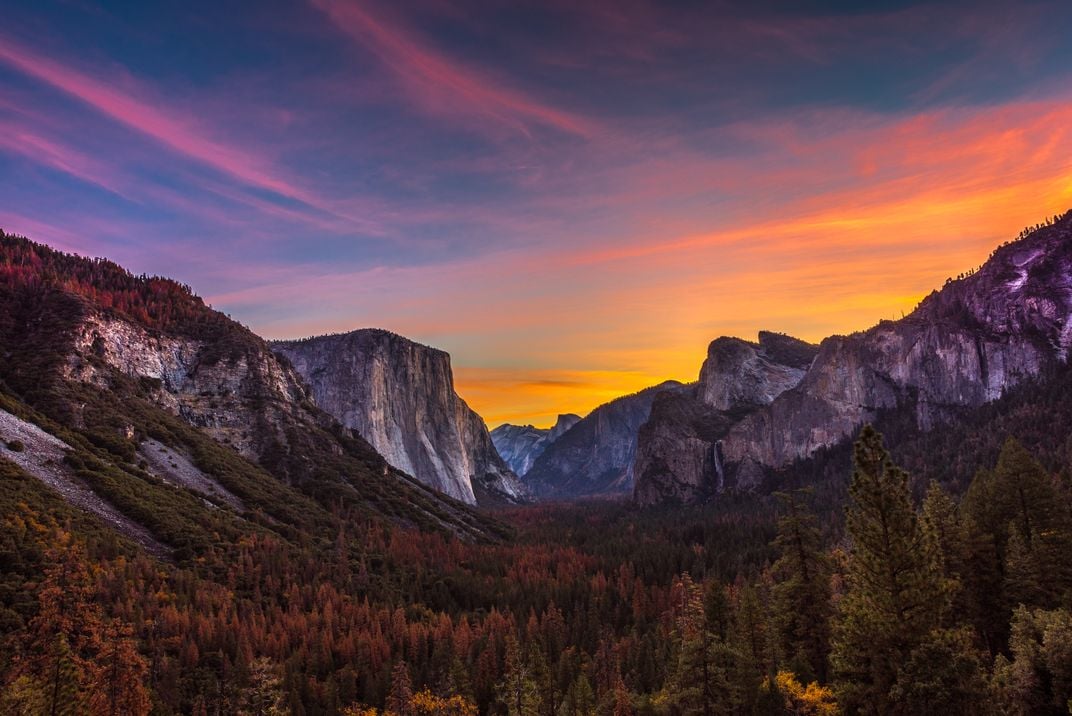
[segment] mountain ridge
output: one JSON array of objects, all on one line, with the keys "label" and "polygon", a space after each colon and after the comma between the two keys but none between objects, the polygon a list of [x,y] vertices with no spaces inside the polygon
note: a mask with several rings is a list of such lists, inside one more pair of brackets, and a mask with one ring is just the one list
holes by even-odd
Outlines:
[{"label": "mountain ridge", "polygon": [[[356,513],[485,540],[497,530],[489,521],[446,497],[442,497],[390,467],[370,445],[312,404],[293,369],[276,359],[265,342],[243,326],[211,308],[183,284],[156,277],[135,276],[113,262],[67,254],[20,237],[0,235],[0,391],[9,398],[7,410],[38,425],[78,450],[75,477],[136,522],[161,529],[171,518],[189,520],[186,532],[200,532],[197,522],[211,522],[203,514],[184,486],[171,486],[162,494],[156,484],[167,481],[137,455],[152,439],[192,457],[199,467],[236,495],[248,509],[265,513],[252,521],[271,529],[310,519],[332,521],[323,510],[345,506]],[[167,529],[154,535],[164,543],[187,542],[182,530]],[[151,507],[179,500],[178,513],[166,518]],[[294,514],[294,505],[305,505],[306,517]]]},{"label": "mountain ridge", "polygon": [[683,388],[678,381],[665,381],[659,384],[613,400],[596,408],[547,447],[535,460],[524,481],[536,495],[544,500],[593,496],[628,495],[633,489],[633,465],[639,428],[647,418],[655,395],[662,390]]},{"label": "mountain ridge", "polygon": [[550,445],[564,434],[578,422],[582,420],[581,416],[572,413],[558,414],[555,424],[548,428],[537,428],[530,424],[524,425],[502,424],[491,431],[491,437],[496,449],[504,460],[517,475],[523,478],[531,468],[535,461]]},{"label": "mountain ridge", "polygon": [[[643,458],[653,448],[653,436],[659,434],[661,452],[691,449],[703,455],[706,467],[667,471],[650,486],[638,488],[633,497],[642,504],[655,504],[663,494],[681,496],[672,486],[677,483],[702,484],[697,494],[683,499],[704,499],[728,487],[751,489],[763,484],[765,474],[849,439],[860,426],[889,411],[910,407],[917,427],[925,431],[957,415],[957,411],[990,403],[1019,383],[1067,362],[1072,335],[1072,210],[997,248],[978,270],[967,272],[926,296],[911,314],[897,321],[881,321],[870,329],[824,338],[800,381],[757,409],[700,436],[696,421],[715,420],[716,406],[679,408],[680,418],[656,415],[639,440],[638,457]],[[738,389],[739,385],[720,384],[718,390]]]},{"label": "mountain ridge", "polygon": [[349,428],[355,429],[395,467],[444,493],[469,504],[477,503],[476,481],[483,491],[507,502],[525,501],[528,493],[496,452],[484,422],[455,391],[449,354],[383,329],[359,329],[348,332],[291,340],[271,341],[271,349],[291,362],[310,388],[313,401]]}]

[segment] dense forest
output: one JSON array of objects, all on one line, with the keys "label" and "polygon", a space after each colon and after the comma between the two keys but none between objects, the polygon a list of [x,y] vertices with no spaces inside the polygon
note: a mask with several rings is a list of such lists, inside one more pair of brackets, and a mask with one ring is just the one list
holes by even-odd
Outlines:
[{"label": "dense forest", "polygon": [[0,533],[0,627],[3,631],[3,713],[311,714],[605,714],[1067,713],[1072,695],[1072,513],[1068,484],[1012,439],[1005,442],[994,464],[978,472],[960,499],[933,483],[917,501],[908,474],[893,463],[878,433],[866,427],[855,444],[843,528],[818,521],[813,493],[804,489],[770,497],[734,496],[702,509],[640,512],[616,503],[516,508],[498,517],[517,526],[517,537],[483,545],[370,520],[356,521],[330,544],[297,545],[266,533],[218,543],[177,564],[148,557],[5,461],[0,461],[3,523]]}]

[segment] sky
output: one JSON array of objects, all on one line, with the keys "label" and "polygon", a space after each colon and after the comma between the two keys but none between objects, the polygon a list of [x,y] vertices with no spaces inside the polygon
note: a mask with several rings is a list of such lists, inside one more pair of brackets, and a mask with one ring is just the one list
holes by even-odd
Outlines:
[{"label": "sky", "polygon": [[1048,2],[648,2],[644,0],[520,0],[513,2],[335,0],[107,3],[6,0],[0,24],[0,227],[68,251],[114,259],[136,273],[167,275],[190,285],[211,304],[268,338],[289,338],[378,326],[451,352],[457,390],[493,427],[504,422],[550,425],[559,412],[585,413],[602,402],[668,379],[695,380],[711,339],[772,329],[815,341],[901,316],[946,278],[979,265],[995,246],[1072,203],[1072,2]]}]

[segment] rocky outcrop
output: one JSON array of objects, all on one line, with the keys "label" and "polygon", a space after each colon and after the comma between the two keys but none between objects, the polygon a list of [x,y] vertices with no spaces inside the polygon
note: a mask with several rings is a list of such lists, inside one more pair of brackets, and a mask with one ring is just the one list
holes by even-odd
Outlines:
[{"label": "rocky outcrop", "polygon": [[631,395],[619,398],[595,409],[547,447],[535,460],[525,479],[525,484],[539,497],[546,499],[571,498],[598,495],[629,494],[633,488],[633,463],[636,452],[638,430],[649,416],[653,400],[660,391],[681,389],[683,385],[675,381],[669,381]]},{"label": "rocky outcrop", "polygon": [[[12,400],[40,413],[67,432],[87,435],[77,443],[78,458],[127,477],[100,483],[96,488],[121,494],[121,479],[145,480],[145,494],[156,494],[162,486],[196,495],[195,504],[206,504],[274,528],[313,520],[379,516],[404,525],[448,532],[469,539],[496,539],[502,532],[495,522],[392,467],[370,444],[313,403],[297,371],[251,331],[204,304],[189,288],[167,279],[134,276],[114,263],[69,255],[0,231],[0,381]],[[156,464],[137,449],[155,440],[169,449],[171,458]],[[177,535],[162,527],[157,537],[174,544]],[[146,514],[140,506],[132,518],[141,520]],[[107,455],[89,454],[105,444]]]},{"label": "rocky outcrop", "polygon": [[881,411],[907,407],[913,410],[918,427],[926,431],[961,409],[975,407],[994,400],[1019,383],[1066,362],[1072,335],[1072,217],[1068,216],[997,250],[979,270],[953,281],[924,299],[914,312],[900,321],[886,321],[862,333],[825,339],[812,366],[798,387],[731,429],[723,443],[727,461],[776,468],[849,437],[862,423],[874,420]]},{"label": "rocky outcrop", "polygon": [[663,501],[696,502],[706,499],[727,487],[727,475],[719,442],[735,424],[747,415],[771,403],[779,396],[800,383],[819,348],[786,335],[763,331],[755,343],[732,337],[721,337],[711,343],[697,383],[683,389],[661,393],[655,398],[648,421],[640,429],[634,471],[636,478],[634,497],[639,503],[648,505]]},{"label": "rocky outcrop", "polygon": [[[958,277],[924,299],[913,313],[898,321],[884,321],[867,331],[824,339],[812,359],[794,349],[773,360],[754,357],[747,347],[731,342],[709,353],[695,401],[721,412],[738,405],[739,415],[725,415],[733,424],[713,428],[708,416],[695,406],[653,411],[651,424],[644,426],[638,458],[638,500],[647,503],[669,497],[693,500],[729,486],[755,487],[767,472],[849,439],[860,426],[889,411],[909,411],[919,429],[926,431],[964,411],[992,401],[1020,383],[1066,364],[1072,339],[1072,212],[997,249],[980,269]],[[639,487],[640,476],[650,471],[656,485]],[[708,464],[721,475],[714,482]],[[721,377],[708,381],[713,371]]]},{"label": "rocky outcrop", "polygon": [[574,425],[581,420],[580,416],[573,414],[560,414],[552,428],[537,428],[532,425],[518,425],[504,424],[492,430],[490,434],[495,448],[506,463],[517,476],[523,477],[528,473],[535,461],[548,447]]},{"label": "rocky outcrop", "polygon": [[287,442],[286,426],[296,421],[317,420],[303,407],[309,399],[299,377],[290,366],[280,361],[263,342],[250,334],[247,341],[235,342],[234,349],[221,352],[217,342],[151,330],[111,313],[94,311],[86,315],[73,334],[73,348],[63,369],[65,379],[90,383],[107,390],[112,380],[110,368],[128,376],[146,380],[151,387],[154,401],[251,459],[257,460],[273,445]]},{"label": "rocky outcrop", "polygon": [[494,449],[484,421],[455,393],[449,354],[383,330],[367,329],[348,333],[272,343],[273,350],[288,360],[309,387],[314,403],[368,440],[393,466],[439,491],[473,505],[480,491],[513,502],[524,500],[527,492]]},{"label": "rocky outcrop", "polygon": [[761,330],[757,344],[732,337],[718,338],[709,345],[707,358],[702,366],[699,378],[699,400],[715,410],[726,411],[741,407],[767,405],[787,390],[799,384],[817,351],[817,347],[786,335]]}]

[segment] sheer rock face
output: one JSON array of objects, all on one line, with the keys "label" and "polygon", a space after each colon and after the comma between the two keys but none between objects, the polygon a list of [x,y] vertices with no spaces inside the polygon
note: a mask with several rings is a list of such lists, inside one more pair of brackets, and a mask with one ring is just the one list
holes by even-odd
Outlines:
[{"label": "sheer rock face", "polygon": [[547,447],[583,418],[574,414],[560,414],[552,428],[537,428],[531,425],[520,425],[504,424],[491,431],[490,435],[495,446],[501,457],[516,475],[524,477],[532,467],[537,457],[545,451]]},{"label": "sheer rock face", "polygon": [[540,454],[526,476],[525,483],[539,498],[552,499],[602,495],[629,494],[633,488],[633,465],[636,452],[638,430],[650,414],[653,400],[660,391],[682,389],[682,385],[675,381],[669,381],[632,395],[619,398],[597,408],[570,428]]},{"label": "sheer rock face", "polygon": [[[315,406],[299,374],[288,361],[277,356],[265,341],[234,324],[221,339],[201,340],[147,328],[107,311],[88,310],[72,333],[69,356],[61,369],[63,379],[91,384],[108,391],[117,373],[143,381],[152,401],[287,482],[295,484],[316,473],[320,466],[304,455],[302,445],[313,439],[333,454],[355,456],[389,488],[398,482],[400,490],[411,478],[399,474],[368,442],[346,430],[344,435],[336,435],[336,418]],[[468,519],[451,501],[419,495],[410,507],[460,535],[474,536],[461,521]],[[354,473],[344,479],[360,479]]]},{"label": "sheer rock face", "polygon": [[913,313],[900,321],[887,321],[859,334],[827,338],[801,385],[734,427],[722,444],[728,461],[778,467],[849,437],[863,423],[874,419],[879,411],[906,406],[914,407],[918,426],[925,430],[948,418],[958,408],[981,406],[1020,382],[1066,362],[1072,337],[1072,214],[997,250],[981,269],[930,294]]},{"label": "sheer rock face", "polygon": [[661,393],[655,398],[649,419],[640,429],[634,471],[636,478],[634,497],[640,504],[653,504],[664,501],[695,502],[705,500],[728,486],[719,442],[733,425],[745,415],[771,403],[781,394],[799,384],[818,350],[816,346],[776,333],[760,332],[758,344],[731,337],[718,338],[710,344],[707,358],[701,369],[699,381],[683,389]]},{"label": "sheer rock face", "polygon": [[272,343],[274,351],[288,359],[309,387],[314,403],[370,442],[391,465],[443,493],[470,504],[476,504],[476,492],[486,492],[511,502],[524,500],[527,492],[496,452],[483,420],[455,393],[449,354],[382,330],[366,329],[344,334]]},{"label": "sheer rock face", "polygon": [[664,499],[699,500],[729,486],[753,488],[770,468],[777,468],[850,438],[860,426],[887,410],[912,410],[919,428],[925,431],[965,409],[985,404],[1021,382],[1067,362],[1072,338],[1072,216],[1071,212],[1052,224],[998,249],[980,269],[947,284],[924,299],[914,312],[899,321],[884,321],[863,333],[825,338],[810,361],[804,352],[762,349],[733,339],[718,339],[712,345],[691,403],[657,399],[650,422],[642,428],[638,455],[636,500],[646,504]]}]

